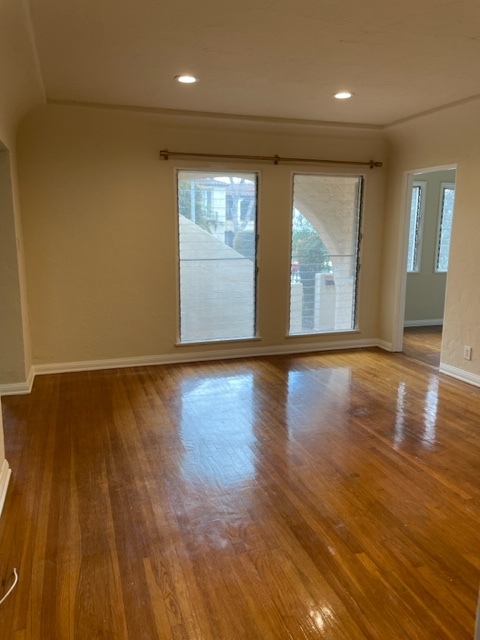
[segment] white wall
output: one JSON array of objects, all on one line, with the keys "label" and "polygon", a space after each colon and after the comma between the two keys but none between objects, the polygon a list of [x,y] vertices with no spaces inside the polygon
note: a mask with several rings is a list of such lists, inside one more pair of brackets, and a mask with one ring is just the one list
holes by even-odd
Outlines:
[{"label": "white wall", "polygon": [[420,173],[414,179],[425,183],[423,196],[424,200],[423,226],[420,253],[420,271],[407,274],[407,280],[405,302],[405,321],[411,323],[433,320],[442,321],[444,313],[446,279],[446,273],[440,273],[435,271],[437,248],[439,215],[441,203],[441,187],[444,182],[455,183],[455,170]]},{"label": "white wall", "polygon": [[30,16],[29,4],[27,0],[0,0],[1,19],[0,24],[0,140],[13,152],[17,125],[27,112],[33,107],[44,102],[44,92],[37,59]]},{"label": "white wall", "polygon": [[[480,195],[480,102],[474,101],[396,125],[384,132],[368,128],[304,126],[219,118],[200,118],[52,105],[32,111],[23,122],[19,133],[22,209],[22,221],[25,227],[29,298],[32,319],[33,361],[39,365],[194,352],[196,347],[175,347],[177,313],[173,167],[181,166],[199,168],[199,163],[158,160],[158,150],[165,147],[187,151],[303,156],[386,160],[390,146],[386,209],[384,205],[385,170],[366,171],[367,177],[359,299],[360,339],[379,338],[387,344],[392,343],[399,322],[398,281],[402,261],[400,237],[404,228],[405,202],[405,173],[438,166],[457,165],[457,194],[447,292],[442,362],[480,375],[478,316],[480,301],[475,285],[480,268],[475,240],[480,222],[476,214]],[[287,275],[292,169],[309,171],[312,167],[232,164],[234,168],[261,171],[259,315],[261,346],[311,343],[311,337],[285,338],[288,308]],[[38,81],[36,90],[19,94],[17,110],[9,99],[0,104],[0,134],[11,140],[15,118],[42,97]],[[20,37],[0,39],[0,47],[28,41],[26,27]],[[474,347],[471,363],[462,359],[463,343]],[[18,218],[15,164],[13,157],[13,204]],[[0,96],[11,95],[20,72]],[[332,339],[330,335],[313,338],[319,345]],[[18,3],[6,3],[17,19]],[[37,77],[33,61],[29,72],[33,80]],[[22,312],[24,334],[27,325],[23,303]],[[348,342],[349,334],[334,337]],[[202,168],[216,166],[214,162],[201,164]]]},{"label": "white wall", "polygon": [[0,0],[1,19],[0,24],[0,218],[2,229],[0,241],[0,289],[1,334],[0,341],[0,382],[25,382],[31,363],[29,330],[23,255],[23,245],[16,168],[16,132],[18,123],[30,109],[44,101],[44,94],[37,61],[27,0]]},{"label": "white wall", "polygon": [[[1,336],[0,380],[3,374],[13,381],[25,381],[30,364],[30,348],[27,316],[25,279],[23,270],[22,241],[15,155],[15,141],[18,122],[30,109],[44,101],[44,95],[38,68],[32,34],[27,0],[0,0],[0,199],[2,231],[0,241],[0,284],[2,291],[0,302],[1,312]],[[0,470],[5,468],[5,455],[0,405]],[[0,493],[6,488],[2,486],[8,476],[4,474],[0,478]]]},{"label": "white wall", "polygon": [[[478,285],[480,278],[480,261],[477,241],[480,236],[480,218],[478,214],[480,199],[480,101],[475,100],[391,127],[387,132],[393,151],[390,163],[386,223],[384,243],[385,251],[382,288],[381,329],[386,341],[395,334],[398,312],[398,285],[402,260],[400,253],[405,209],[405,172],[434,167],[457,165],[455,208],[446,291],[443,342],[441,359],[443,369],[451,373],[464,372],[466,378],[476,382],[480,382],[480,297]],[[473,349],[471,362],[463,359],[463,344],[471,345]]]},{"label": "white wall", "polygon": [[0,334],[0,352],[1,356],[0,377],[0,384],[25,381],[26,371],[22,309],[21,286],[19,262],[17,254],[17,229],[12,187],[10,153],[5,149],[0,149],[0,305],[0,314],[2,330]]},{"label": "white wall", "polygon": [[[251,346],[273,346],[332,341],[332,336],[286,338],[289,299],[291,180],[293,170],[309,172],[313,167],[231,163],[200,162],[159,159],[159,149],[222,153],[319,157],[359,160],[385,160],[386,150],[381,131],[373,129],[332,128],[209,118],[200,119],[115,110],[49,105],[28,115],[19,131],[20,177],[34,364],[43,365],[174,354],[196,353],[198,346],[175,347],[177,333],[175,167],[234,169],[260,172],[259,327],[261,339]],[[378,331],[380,244],[382,234],[385,169],[367,169],[359,308],[360,330],[355,339],[376,338]],[[351,336],[340,333],[334,340],[347,341]],[[323,168],[338,174],[339,169]]]}]

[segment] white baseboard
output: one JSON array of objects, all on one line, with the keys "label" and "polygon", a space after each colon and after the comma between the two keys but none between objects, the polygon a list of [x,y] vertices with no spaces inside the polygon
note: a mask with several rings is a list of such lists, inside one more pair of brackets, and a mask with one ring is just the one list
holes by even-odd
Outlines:
[{"label": "white baseboard", "polygon": [[0,471],[0,518],[1,516],[4,504],[11,475],[11,470],[6,459],[3,462],[2,467]]},{"label": "white baseboard", "polygon": [[157,365],[185,363],[250,357],[270,355],[280,355],[339,349],[345,349],[372,346],[376,346],[376,341],[358,341],[317,344],[305,344],[286,346],[260,347],[252,347],[233,350],[229,349],[203,352],[190,352],[183,354],[178,353],[158,356],[146,356],[129,358],[74,362],[43,365],[36,365],[34,369],[36,375],[82,371]]},{"label": "white baseboard", "polygon": [[392,344],[374,339],[355,339],[344,341],[335,341],[319,343],[305,343],[258,347],[259,346],[251,346],[243,348],[198,352],[177,352],[173,354],[82,361],[74,362],[33,365],[29,373],[27,381],[23,383],[0,384],[0,395],[16,395],[30,393],[36,375],[42,375],[100,370],[185,363],[275,355],[283,355],[307,353],[313,352],[317,353],[338,350],[379,347],[388,351],[392,350]]},{"label": "white baseboard", "polygon": [[438,319],[434,319],[414,320],[408,320],[404,321],[404,327],[410,327],[433,326],[439,326],[443,325],[443,318]]},{"label": "white baseboard", "polygon": [[27,381],[22,383],[0,384],[0,396],[29,394],[31,390],[31,385]]},{"label": "white baseboard", "polygon": [[29,394],[31,391],[34,380],[35,374],[34,368],[31,366],[26,382],[10,383],[0,384],[0,396],[15,395]]},{"label": "white baseboard", "polygon": [[375,345],[382,349],[391,352],[393,352],[393,345],[391,342],[387,342],[383,340],[377,340]]},{"label": "white baseboard", "polygon": [[440,363],[439,372],[461,381],[475,386],[480,388],[480,376],[458,368],[448,365]]},{"label": "white baseboard", "polygon": [[87,371],[144,366],[185,363],[273,355],[283,355],[357,348],[365,348],[379,346],[378,340],[370,339],[366,340],[355,340],[320,343],[308,343],[263,347],[251,347],[236,349],[229,349],[201,352],[192,352],[153,356],[146,356],[127,358],[49,364],[33,366],[35,375],[40,375],[73,372],[78,371]]}]

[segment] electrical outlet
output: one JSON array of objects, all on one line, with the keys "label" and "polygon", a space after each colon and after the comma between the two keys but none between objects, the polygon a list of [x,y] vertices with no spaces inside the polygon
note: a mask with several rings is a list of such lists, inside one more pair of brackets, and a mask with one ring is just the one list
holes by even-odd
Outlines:
[{"label": "electrical outlet", "polygon": [[472,354],[472,347],[467,345],[464,345],[464,353],[463,355],[464,359],[469,360],[471,360]]}]

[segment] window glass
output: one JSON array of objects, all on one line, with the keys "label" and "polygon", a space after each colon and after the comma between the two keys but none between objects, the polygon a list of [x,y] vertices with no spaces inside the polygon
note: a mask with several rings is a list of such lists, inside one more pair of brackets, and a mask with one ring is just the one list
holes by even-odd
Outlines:
[{"label": "window glass", "polygon": [[177,173],[180,304],[180,343],[250,338],[255,336],[256,256],[257,175],[253,173],[226,173],[182,170]]},{"label": "window glass", "polygon": [[293,185],[290,307],[290,335],[354,330],[356,319],[356,303],[359,230],[362,186],[363,180],[358,176],[344,176],[295,174]]},{"label": "window glass", "polygon": [[448,183],[442,183],[439,225],[436,266],[436,271],[441,272],[447,272],[448,267],[451,233],[453,218],[455,195],[455,185]]},{"label": "window glass", "polygon": [[407,266],[407,272],[418,272],[420,269],[420,251],[422,234],[423,218],[423,212],[424,192],[425,188],[421,185],[413,183],[410,218],[410,223]]}]

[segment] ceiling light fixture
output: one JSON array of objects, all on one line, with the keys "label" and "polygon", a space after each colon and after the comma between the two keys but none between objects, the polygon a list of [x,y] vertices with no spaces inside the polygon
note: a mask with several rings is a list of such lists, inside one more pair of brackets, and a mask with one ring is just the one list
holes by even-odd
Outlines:
[{"label": "ceiling light fixture", "polygon": [[334,96],[335,98],[341,100],[349,99],[350,98],[354,95],[352,92],[346,91],[341,91],[334,94]]},{"label": "ceiling light fixture", "polygon": [[191,75],[181,74],[183,75],[177,75],[173,78],[181,83],[186,84],[191,84],[195,83],[199,81],[199,78],[196,77]]}]

